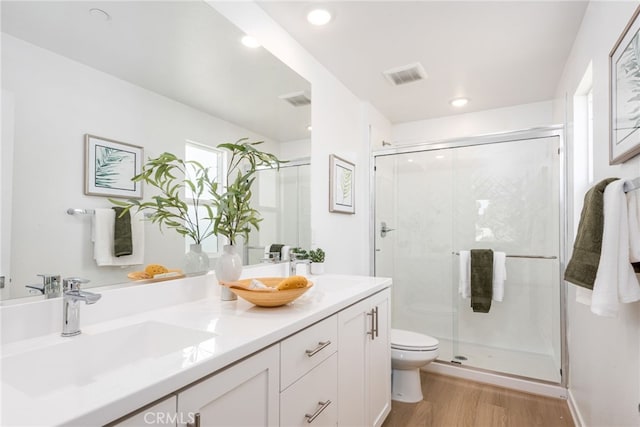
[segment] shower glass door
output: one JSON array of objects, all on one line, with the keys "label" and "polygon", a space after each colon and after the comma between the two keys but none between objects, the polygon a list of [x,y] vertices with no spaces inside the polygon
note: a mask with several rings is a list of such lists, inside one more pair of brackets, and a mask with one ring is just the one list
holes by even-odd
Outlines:
[{"label": "shower glass door", "polygon": [[[375,156],[375,275],[393,277],[392,326],[434,336],[440,340],[440,361],[557,383],[561,381],[560,256],[560,191],[559,136],[545,137],[380,155]],[[462,298],[458,291],[459,271],[459,250],[490,249],[511,255],[506,260],[507,277],[504,287],[504,298],[502,302],[493,301],[488,313],[474,313],[467,298]]]}]

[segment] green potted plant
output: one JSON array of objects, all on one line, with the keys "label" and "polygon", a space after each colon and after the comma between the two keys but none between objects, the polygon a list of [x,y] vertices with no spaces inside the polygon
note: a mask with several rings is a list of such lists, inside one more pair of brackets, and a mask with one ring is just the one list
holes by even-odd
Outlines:
[{"label": "green potted plant", "polygon": [[[152,196],[150,201],[132,200],[125,201],[111,200],[115,204],[128,210],[135,207],[148,213],[148,217],[152,222],[175,230],[182,235],[190,237],[194,242],[192,249],[201,253],[201,244],[203,240],[214,234],[225,236],[230,243],[224,247],[223,256],[219,259],[216,273],[219,280],[237,280],[241,272],[242,262],[235,249],[239,236],[247,237],[252,228],[258,230],[261,219],[258,211],[250,207],[251,189],[258,168],[265,167],[279,168],[282,161],[272,154],[263,152],[256,147],[264,142],[249,142],[247,137],[232,143],[224,143],[217,146],[229,151],[231,155],[226,175],[226,187],[210,176],[209,169],[195,161],[185,161],[170,153],[164,153],[146,162],[141,173],[132,179],[136,182],[143,182],[159,190],[158,195]],[[193,194],[193,210],[184,200],[188,190]],[[208,270],[208,258],[203,254],[206,259],[206,266],[201,268]],[[234,258],[232,262],[226,262],[230,257]]]},{"label": "green potted plant", "polygon": [[325,253],[322,248],[317,248],[317,249],[309,251],[309,258],[311,262],[311,274],[318,275],[324,273],[324,269]]},{"label": "green potted plant", "polygon": [[255,180],[258,169],[266,167],[279,169],[280,164],[285,162],[278,159],[275,155],[260,151],[255,147],[264,142],[249,142],[247,138],[243,138],[234,143],[227,143],[219,144],[217,148],[223,148],[229,151],[231,155],[226,175],[226,188],[224,192],[214,192],[212,205],[216,213],[210,217],[215,221],[213,227],[216,234],[226,236],[230,245],[236,245],[239,236],[243,236],[246,242],[251,228],[259,230],[259,224],[262,220],[258,211],[249,206],[252,195],[251,188]]},{"label": "green potted plant", "polygon": [[[217,146],[229,151],[231,155],[226,175],[226,181],[227,185],[223,192],[215,192],[213,196],[212,205],[215,214],[211,217],[215,233],[224,236],[228,239],[229,244],[224,246],[222,255],[217,261],[215,269],[217,280],[226,282],[239,280],[242,269],[242,261],[237,251],[238,237],[243,236],[245,243],[248,239],[248,235],[252,228],[259,231],[259,224],[262,220],[258,211],[250,206],[250,202],[252,194],[251,188],[256,178],[257,169],[263,167],[278,168],[282,162],[273,154],[262,152],[255,147],[263,142],[249,142],[246,137],[234,143],[225,143]],[[237,299],[236,295],[223,286],[221,298],[225,300]]]}]

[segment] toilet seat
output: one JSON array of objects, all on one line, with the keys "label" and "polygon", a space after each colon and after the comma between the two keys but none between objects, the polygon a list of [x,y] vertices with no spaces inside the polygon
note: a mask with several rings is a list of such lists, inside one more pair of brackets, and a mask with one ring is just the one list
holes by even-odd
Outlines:
[{"label": "toilet seat", "polygon": [[422,334],[400,329],[391,329],[390,338],[392,349],[408,351],[429,351],[438,349],[439,341],[435,338]]}]

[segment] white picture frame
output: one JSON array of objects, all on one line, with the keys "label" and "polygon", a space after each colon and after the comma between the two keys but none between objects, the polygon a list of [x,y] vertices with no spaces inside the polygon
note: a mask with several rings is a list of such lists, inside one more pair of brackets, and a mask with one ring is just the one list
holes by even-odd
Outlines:
[{"label": "white picture frame", "polygon": [[329,205],[329,211],[332,212],[348,214],[355,214],[355,164],[347,161],[331,153],[330,158],[330,176],[329,183],[330,187],[329,196],[330,200]]},{"label": "white picture frame", "polygon": [[640,12],[640,7],[638,7],[620,36],[609,55],[610,81],[610,122],[609,161],[610,165],[623,163],[640,153],[640,84],[638,78],[640,74],[640,20],[638,16]]},{"label": "white picture frame", "polygon": [[142,183],[132,181],[133,177],[141,173],[143,154],[143,147],[88,134],[85,134],[85,195],[135,199],[142,199]]}]

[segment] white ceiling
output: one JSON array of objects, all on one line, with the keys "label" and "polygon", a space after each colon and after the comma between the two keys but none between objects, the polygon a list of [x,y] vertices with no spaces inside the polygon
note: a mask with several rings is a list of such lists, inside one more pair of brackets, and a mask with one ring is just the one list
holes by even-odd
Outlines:
[{"label": "white ceiling", "polygon": [[[300,1],[287,2],[275,1],[261,2],[260,6],[358,97],[369,102],[393,123],[398,123],[529,103],[553,99],[556,87],[585,11],[587,1],[527,1],[425,1],[415,2],[393,1],[336,1],[320,3],[332,12],[334,19],[324,27],[314,27],[306,22],[306,13],[319,3]],[[381,75],[384,70],[417,62],[422,63],[429,77],[425,80],[394,87]],[[457,109],[448,104],[455,97],[468,97],[471,101],[465,108]]]},{"label": "white ceiling", "polygon": [[[311,119],[311,107],[294,107],[279,98],[280,95],[301,91],[310,92],[310,84],[263,48],[252,50],[240,45],[242,32],[203,1],[4,1],[0,3],[2,10],[2,31],[11,35],[187,105],[281,142],[309,138],[308,126]],[[109,13],[111,17],[107,22],[90,15],[90,8],[99,8]]]}]

